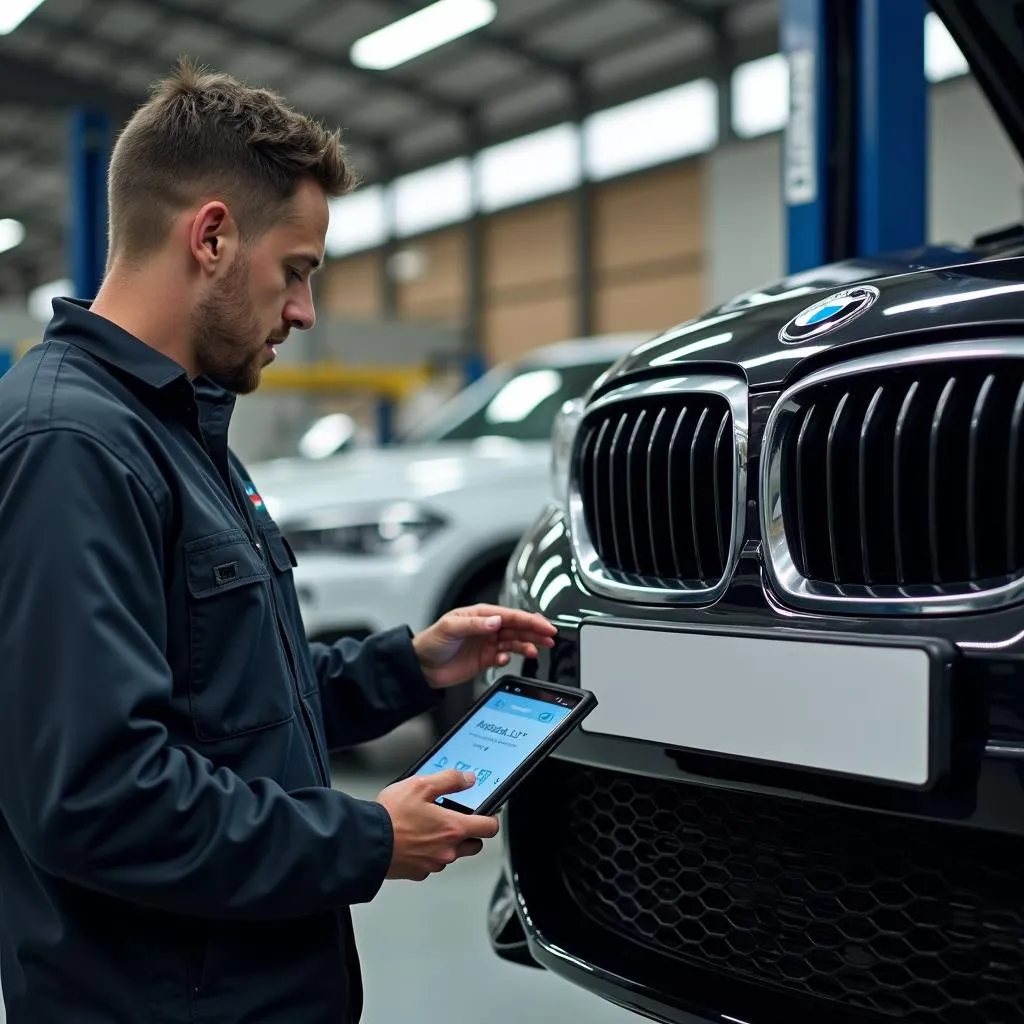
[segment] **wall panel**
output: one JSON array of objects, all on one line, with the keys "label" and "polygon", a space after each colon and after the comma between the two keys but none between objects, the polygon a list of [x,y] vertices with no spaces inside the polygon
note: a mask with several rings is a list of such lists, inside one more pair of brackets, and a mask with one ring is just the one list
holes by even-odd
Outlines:
[{"label": "wall panel", "polygon": [[680,272],[671,274],[608,285],[601,288],[595,299],[595,319],[601,331],[620,331],[649,330],[653,333],[663,330],[702,311],[704,307],[704,274]]},{"label": "wall panel", "polygon": [[563,289],[574,286],[574,211],[569,199],[561,198],[486,218],[484,231],[485,289],[489,297],[497,301],[515,301],[519,294],[539,284],[558,284]]},{"label": "wall panel", "polygon": [[704,159],[633,176],[595,188],[592,194],[594,309],[595,328],[598,332],[665,328],[700,312],[704,307],[705,242],[704,219]]},{"label": "wall panel", "polygon": [[318,304],[322,313],[346,318],[375,319],[381,316],[383,308],[383,272],[379,252],[371,252],[327,262],[320,274],[318,284],[320,295]]},{"label": "wall panel", "polygon": [[484,316],[484,333],[487,340],[487,358],[491,363],[515,358],[540,345],[572,337],[575,332],[575,299],[566,293],[532,300],[495,305],[486,309]]},{"label": "wall panel", "polygon": [[574,208],[571,200],[563,197],[488,217],[484,222],[483,234],[484,284],[483,343],[489,361],[511,358],[536,346],[570,337],[575,333],[576,274]]},{"label": "wall panel", "polygon": [[465,227],[461,225],[455,228],[405,241],[403,247],[420,251],[425,259],[425,268],[422,275],[411,281],[398,282],[396,289],[399,315],[404,319],[456,325],[465,321],[467,282],[466,266],[467,252],[467,235]]}]

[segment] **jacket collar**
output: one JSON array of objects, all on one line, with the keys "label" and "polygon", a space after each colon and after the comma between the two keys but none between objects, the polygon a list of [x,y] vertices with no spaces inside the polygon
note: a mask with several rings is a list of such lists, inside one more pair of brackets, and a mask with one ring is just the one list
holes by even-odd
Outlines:
[{"label": "jacket collar", "polygon": [[112,322],[93,312],[89,301],[71,298],[56,298],[53,302],[54,314],[44,332],[44,341],[56,340],[75,345],[101,362],[170,397],[181,395],[186,404],[198,403],[199,419],[205,429],[217,433],[226,433],[237,396],[202,376],[192,381],[183,367]]},{"label": "jacket collar", "polygon": [[188,379],[185,369],[168,357],[158,352],[112,322],[92,312],[88,301],[68,298],[58,298],[53,301],[54,314],[44,333],[44,341],[57,340],[75,345],[102,362],[116,368],[151,387],[161,390],[183,379]]}]

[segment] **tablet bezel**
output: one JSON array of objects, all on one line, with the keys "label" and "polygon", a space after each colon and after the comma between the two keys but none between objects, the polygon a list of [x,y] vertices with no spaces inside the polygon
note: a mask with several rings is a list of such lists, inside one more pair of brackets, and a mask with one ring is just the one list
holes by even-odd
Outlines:
[{"label": "tablet bezel", "polygon": [[495,681],[451,728],[410,766],[398,781],[415,776],[487,703],[498,691],[554,703],[550,698],[558,696],[571,698],[577,702],[569,713],[505,780],[475,810],[457,802],[457,794],[443,797],[437,805],[466,814],[490,816],[498,811],[516,789],[540,764],[597,706],[597,699],[590,691],[511,674],[504,674]]}]

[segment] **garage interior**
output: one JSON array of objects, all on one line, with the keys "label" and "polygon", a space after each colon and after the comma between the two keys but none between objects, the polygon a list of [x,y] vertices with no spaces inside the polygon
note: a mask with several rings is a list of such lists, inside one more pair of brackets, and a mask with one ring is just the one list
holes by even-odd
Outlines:
[{"label": "garage interior", "polygon": [[[405,13],[402,5],[349,1],[281,10],[252,1],[217,8],[181,0],[101,4],[96,0],[47,0],[0,40],[5,65],[0,118],[6,249],[0,262],[3,350],[15,359],[49,315],[49,296],[70,291],[92,294],[105,250],[101,168],[113,134],[148,87],[180,54],[273,87],[330,125],[339,125],[363,184],[358,193],[337,202],[328,241],[329,265],[318,277],[319,325],[282,352],[279,377],[242,403],[235,429],[235,449],[247,460],[276,457],[310,419],[310,409],[349,412],[371,436],[390,436],[425,383],[444,396],[489,365],[549,342],[607,332],[664,330],[736,295],[778,279],[790,269],[782,175],[782,141],[789,101],[788,74],[780,53],[780,4],[774,0],[633,0],[499,4],[493,24],[386,72],[360,68],[348,54],[355,40]],[[930,13],[923,38],[928,94],[926,176],[921,153],[912,186],[926,197],[922,240],[968,245],[981,225],[996,228],[1017,222],[1021,199],[1015,155],[943,25]]]},{"label": "garage interior", "polygon": [[[362,183],[354,194],[332,202],[326,265],[316,279],[317,325],[288,342],[257,393],[241,399],[232,425],[234,449],[246,463],[275,466],[392,446],[486,373],[562,341],[635,333],[650,338],[738,297],[836,260],[927,246],[960,248],[1024,221],[1024,185],[1019,158],[951,35],[927,4],[913,0],[861,0],[877,17],[856,23],[858,3],[842,4],[863,33],[857,40],[824,40],[825,0],[479,0],[480,27],[390,66],[360,40],[431,5],[417,0],[224,0],[10,0],[0,16],[0,374],[38,341],[55,295],[92,297],[102,277],[106,251],[105,162],[119,126],[179,55],[271,88],[341,132]],[[583,1021],[622,1024],[639,1018],[553,975],[502,961],[489,948],[486,914],[503,853],[499,842],[423,886],[390,885],[355,917],[366,983],[366,1024],[418,1019],[457,1024]],[[431,741],[431,723],[418,720],[389,737],[336,759],[334,784],[371,799]],[[843,59],[859,67],[857,114],[841,117],[851,87],[838,71],[826,89],[791,56],[810,46],[820,60]],[[855,146],[857,173],[844,173],[842,137]]]}]

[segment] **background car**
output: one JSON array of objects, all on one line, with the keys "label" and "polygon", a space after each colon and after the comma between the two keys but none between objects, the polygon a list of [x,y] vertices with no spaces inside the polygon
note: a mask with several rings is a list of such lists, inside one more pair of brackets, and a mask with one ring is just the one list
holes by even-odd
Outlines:
[{"label": "background car", "polygon": [[[556,413],[568,401],[579,396],[620,357],[650,336],[644,332],[571,340],[534,350],[521,361],[497,367],[453,398],[392,447],[352,450],[320,461],[293,457],[250,466],[253,483],[290,543],[297,560],[295,579],[309,638],[330,641],[342,636],[361,636],[405,622],[416,632],[453,607],[497,599],[502,575],[515,544],[546,500],[551,432]],[[436,726],[445,729],[473,699],[474,686],[448,692]]]}]

